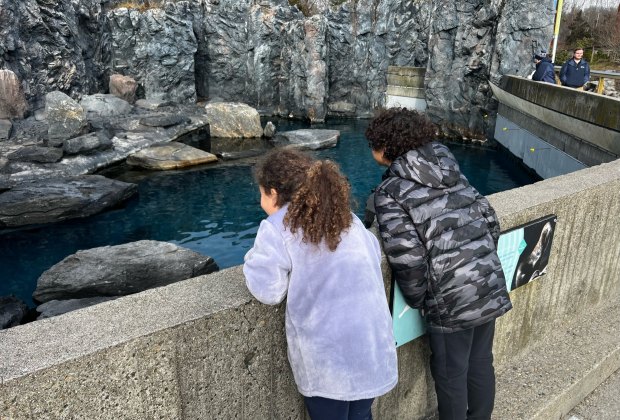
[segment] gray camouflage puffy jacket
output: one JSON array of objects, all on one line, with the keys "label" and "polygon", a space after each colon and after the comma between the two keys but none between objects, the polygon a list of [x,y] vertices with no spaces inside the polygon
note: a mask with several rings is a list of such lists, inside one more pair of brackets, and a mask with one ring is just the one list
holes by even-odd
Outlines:
[{"label": "gray camouflage puffy jacket", "polygon": [[496,250],[500,229],[495,213],[486,198],[480,195],[461,172],[455,158],[444,144],[433,142],[404,154],[393,161],[375,192],[375,209],[386,254],[395,278],[409,306],[423,310],[430,331],[447,333],[475,327],[498,317],[512,308],[506,288],[504,276]]}]

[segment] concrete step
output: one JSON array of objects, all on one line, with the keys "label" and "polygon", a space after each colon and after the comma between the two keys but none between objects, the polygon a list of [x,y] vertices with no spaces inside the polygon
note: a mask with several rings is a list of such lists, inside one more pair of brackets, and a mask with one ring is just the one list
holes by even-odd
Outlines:
[{"label": "concrete step", "polygon": [[522,354],[516,356],[502,366],[497,372],[497,394],[493,419],[528,419],[539,420],[562,419],[603,381],[620,368],[620,335],[618,329],[620,322],[620,303],[614,306],[593,308],[591,313],[577,317],[545,337],[540,337],[538,342]]}]

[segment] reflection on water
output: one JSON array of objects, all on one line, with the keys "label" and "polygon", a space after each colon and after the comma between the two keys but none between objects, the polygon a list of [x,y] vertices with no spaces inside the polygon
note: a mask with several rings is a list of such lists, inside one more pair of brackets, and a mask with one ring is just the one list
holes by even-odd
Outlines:
[{"label": "reflection on water", "polygon": [[[264,216],[259,204],[259,194],[252,178],[250,162],[238,164],[181,171],[128,174],[117,174],[120,179],[139,182],[139,194],[127,202],[124,207],[87,218],[27,229],[0,232],[0,296],[14,294],[29,303],[31,294],[41,273],[77,250],[147,239],[171,242],[213,257],[221,268],[240,264],[246,251],[251,247],[258,225]],[[357,202],[356,212],[362,215],[367,194],[380,180],[383,169],[375,164],[370,155],[363,133],[368,121],[346,120],[333,122],[325,126],[312,126],[341,130],[341,140],[336,148],[317,152],[318,157],[336,159],[351,183],[354,197]],[[513,160],[496,151],[471,148],[460,145],[450,145],[463,170],[473,184],[485,195],[527,184],[536,180],[523,171]],[[279,131],[303,127],[300,123],[278,122]]]}]

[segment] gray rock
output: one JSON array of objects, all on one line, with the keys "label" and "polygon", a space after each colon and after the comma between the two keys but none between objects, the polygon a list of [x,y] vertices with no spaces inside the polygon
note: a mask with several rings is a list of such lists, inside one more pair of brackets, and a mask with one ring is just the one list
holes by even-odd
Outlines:
[{"label": "gray rock", "polygon": [[5,296],[0,298],[0,330],[19,325],[28,312],[28,307],[23,301],[14,296]]},{"label": "gray rock", "polygon": [[10,120],[4,119],[0,119],[0,141],[9,139],[11,133],[12,127],[12,123]]},{"label": "gray rock", "polygon": [[142,150],[131,156],[127,160],[127,164],[154,170],[166,170],[175,169],[215,162],[218,160],[215,155],[187,145],[179,143],[168,143],[170,144],[156,145]]},{"label": "gray rock", "polygon": [[118,74],[114,74],[110,76],[109,86],[110,94],[111,94],[126,101],[131,104],[135,103],[136,97],[137,82],[131,77]]},{"label": "gray rock", "polygon": [[80,309],[104,302],[116,299],[118,297],[93,297],[93,298],[58,300],[52,300],[37,306],[36,310],[39,314],[37,320],[53,317],[72,311]]},{"label": "gray rock", "polygon": [[180,115],[162,114],[163,115],[158,115],[146,117],[140,119],[140,124],[143,125],[153,127],[167,127],[180,124],[189,122],[190,120],[188,117]]},{"label": "gray rock", "polygon": [[80,104],[89,117],[93,115],[100,117],[109,117],[125,115],[131,113],[133,109],[132,105],[126,101],[116,96],[109,94],[95,94],[93,95],[84,95],[80,103]]},{"label": "gray rock", "polygon": [[48,122],[48,135],[49,145],[54,146],[62,144],[64,140],[75,137],[84,133],[87,129],[87,123],[86,116],[83,109],[78,103],[62,92],[57,91],[46,94],[46,104],[45,108]]},{"label": "gray rock", "polygon": [[10,227],[34,224],[50,223],[69,219],[89,216],[114,206],[127,199],[137,192],[137,185],[113,180],[97,175],[88,175],[68,178],[55,178],[21,182],[8,191],[0,194],[0,227]]},{"label": "gray rock", "polygon": [[208,103],[205,107],[207,119],[210,127],[210,134],[212,137],[233,138],[247,138],[260,137],[264,134],[260,122],[260,117],[257,110],[243,103]]},{"label": "gray rock", "polygon": [[[0,193],[11,189],[16,184],[10,180],[7,175],[3,174],[0,174]],[[3,163],[0,158],[0,171],[1,173]]]},{"label": "gray rock", "polygon": [[345,101],[339,101],[328,104],[328,112],[330,115],[343,116],[354,116],[356,111],[356,105]]},{"label": "gray rock", "polygon": [[66,258],[42,274],[38,280],[37,287],[33,295],[34,299],[40,302],[46,302],[51,300],[76,299],[100,296],[121,296],[165,285],[219,270],[212,258],[169,243],[154,241],[139,241],[115,246],[109,246],[80,251]]},{"label": "gray rock", "polygon": [[92,133],[66,140],[63,147],[65,153],[71,155],[78,154],[91,153],[95,151],[110,149],[112,146],[112,140],[103,132],[98,132],[96,133]]},{"label": "gray rock", "polygon": [[19,80],[15,73],[10,70],[0,70],[0,119],[5,119],[14,118],[19,119],[23,118],[28,109],[28,105]]},{"label": "gray rock", "polygon": [[158,110],[162,108],[172,106],[174,103],[171,101],[160,101],[151,99],[151,100],[144,99],[140,99],[135,102],[136,106],[144,109],[153,110]]},{"label": "gray rock", "polygon": [[165,9],[155,8],[143,12],[121,8],[111,10],[107,14],[111,40],[110,48],[113,71],[120,71],[133,78],[144,87],[145,98],[158,101],[169,100],[181,103],[196,102],[196,85],[194,69],[194,55],[197,50],[197,43],[190,14],[186,10],[190,5],[169,3]]},{"label": "gray rock", "polygon": [[16,151],[11,153],[7,156],[10,161],[32,162],[43,163],[52,163],[57,162],[63,158],[63,150],[58,148],[51,147],[31,146],[25,146]]},{"label": "gray rock", "polygon": [[315,129],[301,129],[291,131],[281,132],[276,135],[272,141],[274,145],[279,146],[291,147],[298,149],[307,149],[314,150],[327,148],[331,148],[336,146],[340,136],[340,132],[337,130]]},{"label": "gray rock", "polygon": [[276,133],[276,127],[274,123],[270,121],[268,121],[265,126],[263,133],[264,137],[268,138],[272,138]]},{"label": "gray rock", "polygon": [[41,108],[34,111],[34,116],[36,121],[45,121],[47,118],[47,114],[45,108]]}]

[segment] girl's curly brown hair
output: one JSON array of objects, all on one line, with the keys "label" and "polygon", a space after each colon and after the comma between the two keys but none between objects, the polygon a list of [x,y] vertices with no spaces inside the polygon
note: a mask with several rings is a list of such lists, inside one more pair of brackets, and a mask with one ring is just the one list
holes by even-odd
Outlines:
[{"label": "girl's curly brown hair", "polygon": [[437,130],[435,126],[426,116],[415,111],[402,108],[391,108],[380,112],[370,123],[365,133],[369,145],[372,150],[383,151],[385,159],[392,161],[411,150],[415,149],[435,140],[437,136]]},{"label": "girl's curly brown hair", "polygon": [[288,210],[283,222],[293,233],[301,229],[304,242],[318,245],[324,240],[330,250],[334,251],[340,242],[342,232],[349,228],[352,222],[352,216],[350,208],[350,185],[334,162],[327,160],[316,160],[304,153],[290,149],[276,149],[267,154],[255,167],[255,177],[260,186],[267,192],[274,188],[278,194],[276,204],[279,208],[289,202]]}]

